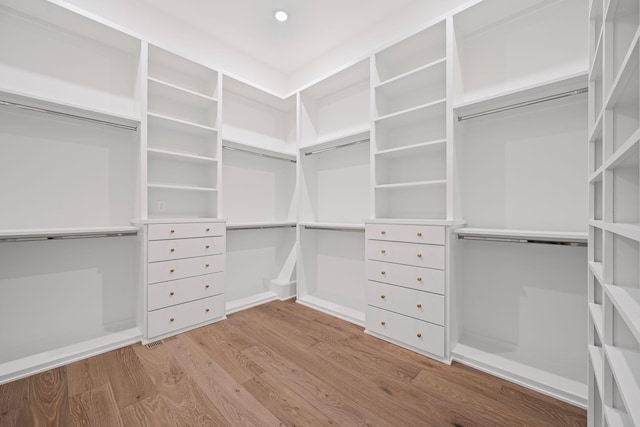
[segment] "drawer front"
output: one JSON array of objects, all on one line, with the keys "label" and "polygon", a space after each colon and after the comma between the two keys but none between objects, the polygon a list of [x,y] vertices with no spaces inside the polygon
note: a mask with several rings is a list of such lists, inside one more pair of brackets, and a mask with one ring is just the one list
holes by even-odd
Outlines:
[{"label": "drawer front", "polygon": [[212,297],[149,312],[148,315],[148,337],[153,337],[165,334],[205,322],[223,316],[225,312],[225,303],[223,294]]},{"label": "drawer front", "polygon": [[367,330],[374,332],[427,352],[431,353],[440,357],[444,357],[445,338],[444,327],[408,317],[368,305],[366,309],[366,324]]},{"label": "drawer front", "polygon": [[366,264],[367,274],[367,279],[396,285],[439,294],[444,294],[445,288],[445,272],[441,270],[382,262],[369,260]]},{"label": "drawer front", "polygon": [[445,308],[445,303],[444,296],[376,282],[369,281],[367,284],[367,304],[418,319],[444,326]]},{"label": "drawer front", "polygon": [[149,262],[161,261],[217,254],[222,254],[225,250],[225,237],[221,236],[216,237],[183,239],[160,240],[150,241],[148,245],[148,256]]},{"label": "drawer front", "polygon": [[148,284],[172,280],[224,271],[225,254],[216,255],[194,258],[157,262],[148,264]]},{"label": "drawer front", "polygon": [[224,293],[224,273],[220,272],[203,276],[199,276],[159,283],[149,286],[147,296],[148,302],[147,307],[149,311],[180,304],[187,302]]},{"label": "drawer front", "polygon": [[226,227],[225,223],[205,223],[160,224],[148,224],[148,240],[154,240],[175,239],[201,237],[224,236],[226,231]]},{"label": "drawer front", "polygon": [[439,269],[443,270],[445,267],[445,246],[428,245],[405,243],[368,240],[366,244],[367,254],[367,259],[381,261],[391,262],[423,267]]},{"label": "drawer front", "polygon": [[439,226],[406,225],[392,224],[367,224],[366,229],[366,239],[406,242],[428,244],[445,245],[445,227]]}]

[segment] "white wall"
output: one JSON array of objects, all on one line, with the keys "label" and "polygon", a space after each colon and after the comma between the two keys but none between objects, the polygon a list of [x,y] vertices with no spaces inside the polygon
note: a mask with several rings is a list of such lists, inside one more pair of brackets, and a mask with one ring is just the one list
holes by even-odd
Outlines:
[{"label": "white wall", "polygon": [[53,0],[54,3],[58,3],[66,7],[66,4],[74,6],[121,26],[155,44],[232,76],[277,93],[283,93],[287,91],[287,76],[279,71],[239,51],[232,46],[191,27],[186,23],[175,18],[161,11],[136,0]]}]

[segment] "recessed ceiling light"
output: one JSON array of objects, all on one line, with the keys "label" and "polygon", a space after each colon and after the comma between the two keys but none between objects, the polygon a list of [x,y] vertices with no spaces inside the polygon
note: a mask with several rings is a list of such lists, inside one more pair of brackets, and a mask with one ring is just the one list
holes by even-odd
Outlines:
[{"label": "recessed ceiling light", "polygon": [[281,22],[285,22],[288,18],[288,14],[283,10],[279,10],[275,12],[274,16],[277,21]]}]

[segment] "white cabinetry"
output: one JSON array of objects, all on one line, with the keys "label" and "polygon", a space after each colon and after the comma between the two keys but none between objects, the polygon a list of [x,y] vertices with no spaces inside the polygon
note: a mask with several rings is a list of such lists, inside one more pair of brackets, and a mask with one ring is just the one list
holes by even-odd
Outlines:
[{"label": "white cabinetry", "polygon": [[176,223],[151,222],[145,225],[147,238],[146,299],[146,329],[143,340],[146,342],[165,337],[225,318],[224,276],[225,264],[225,243],[226,229],[223,221],[183,222]]},{"label": "white cabinetry", "polygon": [[639,70],[640,4],[637,0],[603,1],[590,1],[590,41],[589,158],[589,227],[588,320],[589,388],[589,426],[640,425],[640,284],[640,149],[640,105]]}]

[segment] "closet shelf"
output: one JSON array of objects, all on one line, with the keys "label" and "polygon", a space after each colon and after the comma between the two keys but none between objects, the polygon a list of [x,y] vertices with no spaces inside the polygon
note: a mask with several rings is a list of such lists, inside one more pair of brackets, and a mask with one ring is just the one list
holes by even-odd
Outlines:
[{"label": "closet shelf", "polygon": [[430,117],[439,115],[438,108],[440,106],[443,110],[446,105],[446,98],[438,100],[390,114],[385,115],[380,117],[375,120],[378,124],[382,123],[394,127],[401,127],[425,118],[420,114],[424,114],[428,111],[436,111],[428,116]]},{"label": "closet shelf", "polygon": [[591,362],[596,379],[596,385],[598,389],[601,396],[603,395],[603,371],[604,367],[603,354],[603,349],[589,344],[588,349],[590,356]]},{"label": "closet shelf", "polygon": [[[589,132],[589,141],[594,141],[599,136],[601,137],[603,123],[604,111],[604,107],[599,113],[595,120],[592,127]],[[591,123],[588,125],[591,127]]]},{"label": "closet shelf", "polygon": [[589,222],[590,225],[597,228],[616,234],[635,241],[640,243],[640,225],[635,224],[613,223],[607,223],[603,221],[595,220]]},{"label": "closet shelf", "polygon": [[594,57],[589,69],[589,76],[593,81],[593,77],[602,77],[602,55],[603,51],[602,44],[603,39],[602,36],[603,32],[602,28],[596,45]]},{"label": "closet shelf", "polygon": [[299,225],[307,228],[312,229],[317,228],[317,229],[340,230],[364,231],[365,227],[364,223],[340,223],[318,222],[300,222]]},{"label": "closet shelf", "polygon": [[368,140],[370,137],[370,126],[368,125],[355,128],[352,128],[346,131],[323,136],[318,138],[318,140],[312,143],[300,146],[300,150],[308,151],[321,150],[327,149],[359,141]]},{"label": "closet shelf", "polygon": [[610,363],[609,364],[621,393],[620,393],[624,403],[626,411],[634,425],[640,425],[640,406],[637,399],[640,394],[640,384],[638,381],[640,378],[640,353],[605,344],[605,354]]},{"label": "closet shelf", "polygon": [[638,342],[640,342],[640,289],[605,284],[604,287],[606,293],[609,297],[620,315],[626,323]]},{"label": "closet shelf", "polygon": [[611,426],[630,427],[634,427],[635,425],[631,420],[627,414],[619,410],[605,405],[604,408],[605,413],[605,417],[607,421],[607,425]]},{"label": "closet shelf", "polygon": [[169,218],[160,218],[138,219],[132,220],[132,223],[141,225],[148,224],[165,224],[188,223],[200,223],[221,222],[225,221],[222,219],[210,217],[171,217]]},{"label": "closet shelf", "polygon": [[628,51],[623,61],[619,71],[615,77],[609,94],[604,104],[609,109],[613,108],[617,102],[625,93],[625,87],[638,67],[640,43],[640,29],[638,29],[635,34],[631,43]]},{"label": "closet shelf", "polygon": [[194,154],[184,153],[177,151],[169,150],[161,148],[148,147],[147,152],[150,154],[169,158],[173,158],[181,160],[190,161],[200,163],[216,163],[217,161],[215,158],[196,155]]},{"label": "closet shelf", "polygon": [[423,149],[441,148],[445,149],[446,141],[448,140],[444,139],[437,140],[414,144],[400,147],[381,150],[375,153],[376,156],[384,157],[405,156],[409,153]]},{"label": "closet shelf", "polygon": [[603,173],[605,168],[603,164],[590,176],[588,181],[591,185],[592,184],[596,182],[601,182],[603,178]]},{"label": "closet shelf", "polygon": [[75,228],[52,228],[30,229],[14,229],[0,230],[0,241],[5,240],[37,240],[60,239],[83,238],[100,237],[115,236],[113,237],[136,235],[141,229],[135,226],[123,226],[121,227],[97,227]]},{"label": "closet shelf", "polygon": [[296,227],[297,223],[294,221],[267,221],[263,222],[245,222],[227,223],[226,226],[227,230],[248,229],[258,229],[279,228],[283,228]]},{"label": "closet shelf", "polygon": [[46,113],[61,116],[65,116],[70,118],[109,126],[113,126],[129,130],[137,130],[140,124],[139,118],[85,107],[27,94],[0,88],[0,106],[7,108],[16,106],[22,111],[28,111],[40,113]]},{"label": "closet shelf", "polygon": [[283,150],[268,149],[248,142],[230,138],[226,138],[223,134],[223,147],[227,147],[241,151],[249,151],[249,152],[264,156],[273,157],[280,159],[292,161],[296,161],[296,156],[295,152]]},{"label": "closet shelf", "polygon": [[216,103],[218,101],[216,98],[202,94],[162,80],[160,79],[149,76],[148,78],[150,91],[157,91],[157,94],[167,98],[188,104],[191,104],[196,101],[198,104],[206,107]]},{"label": "closet shelf", "polygon": [[376,185],[375,188],[382,190],[387,190],[419,187],[438,186],[447,184],[447,179],[439,180],[422,181],[403,183],[388,184]]},{"label": "closet shelf", "polygon": [[[414,69],[384,81],[375,86],[376,89],[393,86],[393,91],[397,93],[408,89],[419,88],[421,84],[427,83],[422,79],[418,75],[441,64],[446,64],[446,57],[444,57],[439,59]],[[444,72],[442,74],[442,78],[446,78]],[[413,82],[409,81],[413,80]]]},{"label": "closet shelf", "polygon": [[187,121],[151,112],[147,112],[150,119],[157,119],[162,121],[167,125],[171,124],[173,129],[181,131],[185,131],[193,134],[200,135],[209,135],[218,132],[217,128],[210,127]]},{"label": "closet shelf", "polygon": [[640,129],[637,129],[626,141],[604,162],[603,167],[608,170],[629,165],[635,166],[639,163],[638,154],[640,143]]},{"label": "closet shelf", "polygon": [[589,262],[589,268],[597,280],[601,283],[603,283],[603,267],[601,262]]},{"label": "closet shelf", "polygon": [[580,244],[586,245],[589,233],[575,232],[544,231],[530,230],[502,229],[480,228],[460,228],[453,231],[460,238],[483,239],[483,238],[499,240],[503,239],[508,240],[513,240],[525,242]]},{"label": "closet shelf", "polygon": [[603,311],[601,305],[597,304],[590,303],[589,308],[590,314],[597,331],[601,340],[604,336],[603,333]]},{"label": "closet shelf", "polygon": [[553,95],[557,93],[575,90],[583,88],[588,85],[588,74],[586,70],[583,72],[576,73],[513,90],[507,91],[490,96],[470,100],[454,105],[454,111],[459,116],[474,114],[482,111],[501,107],[505,105],[527,101],[536,98]]},{"label": "closet shelf", "polygon": [[216,188],[210,187],[187,186],[179,185],[167,184],[153,183],[148,183],[147,187],[151,188],[166,189],[172,190],[187,191],[210,192],[216,192],[217,190]]}]

